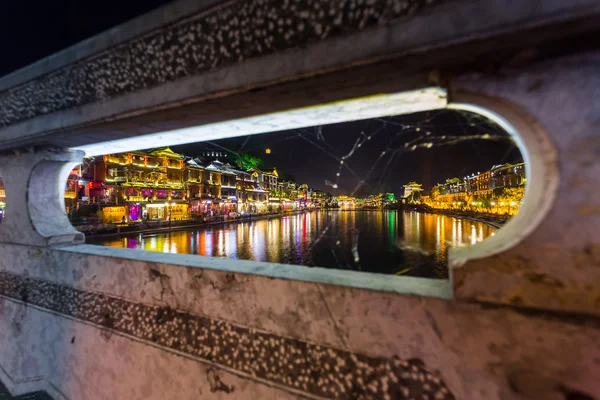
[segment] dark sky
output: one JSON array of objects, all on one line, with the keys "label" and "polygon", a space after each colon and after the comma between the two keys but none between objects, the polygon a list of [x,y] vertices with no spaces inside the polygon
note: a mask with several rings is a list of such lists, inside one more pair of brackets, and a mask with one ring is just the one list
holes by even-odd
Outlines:
[{"label": "dark sky", "polygon": [[[418,114],[381,120],[359,121],[322,127],[321,134],[317,134],[317,128],[274,133],[224,141],[218,143],[234,151],[246,151],[263,157],[266,166],[275,167],[302,183],[334,193],[351,193],[362,179],[367,181],[366,191],[391,191],[399,194],[404,183],[413,180],[423,183],[426,188],[447,178],[484,170],[498,163],[518,160],[521,156],[511,143],[486,140],[463,141],[453,145],[418,149],[399,153],[390,161],[391,150],[402,147],[404,143],[428,132],[433,136],[494,133],[494,128],[480,121],[473,123],[451,110]],[[0,0],[0,77],[87,38],[169,2],[165,0],[105,0],[101,2],[87,2],[79,0],[33,1]],[[344,162],[355,172],[355,176],[345,167],[340,172],[340,178],[335,177],[340,165],[339,158],[350,151],[362,132],[373,137]],[[173,148],[192,156],[201,149],[203,145],[188,145]],[[384,149],[388,153],[376,164],[377,160]],[[273,151],[270,155],[264,154],[267,146]],[[332,188],[332,183],[338,183],[339,189]]]},{"label": "dark sky", "polygon": [[71,0],[0,0],[0,77],[101,32],[169,2],[165,0],[113,0],[93,1]]},{"label": "dark sky", "polygon": [[[362,180],[367,183],[363,193],[384,191],[399,194],[403,191],[402,185],[413,180],[423,184],[428,190],[432,185],[453,177],[461,177],[488,169],[495,164],[520,161],[522,156],[507,135],[491,122],[481,118],[471,118],[475,115],[451,110],[438,110],[403,116],[373,120],[358,121],[324,126],[320,129],[315,127],[211,142],[235,152],[244,152],[261,157],[265,167],[276,167],[286,175],[292,175],[298,183],[306,183],[315,188],[338,194],[351,194]],[[208,144],[191,144],[173,147],[174,150],[193,157]],[[352,150],[361,133],[372,136],[345,161],[340,171],[340,159]],[[447,144],[436,144],[429,148],[422,146],[412,151],[403,145],[418,138],[424,143],[436,141]],[[496,139],[463,139],[487,134]],[[265,152],[266,148],[272,149],[270,155]],[[335,183],[339,186],[336,190],[331,186]]]}]

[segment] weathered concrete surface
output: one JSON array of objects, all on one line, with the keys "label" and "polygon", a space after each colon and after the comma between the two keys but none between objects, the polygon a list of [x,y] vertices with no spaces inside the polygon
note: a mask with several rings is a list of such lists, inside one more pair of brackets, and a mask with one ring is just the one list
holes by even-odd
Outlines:
[{"label": "weathered concrete surface", "polygon": [[451,252],[452,275],[455,296],[459,298],[529,307],[600,314],[600,109],[594,99],[600,98],[600,53],[595,52],[551,60],[515,70],[508,69],[491,76],[479,75],[464,76],[451,82],[451,92],[466,91],[485,96],[525,114],[520,133],[528,154],[531,168],[524,207],[519,214],[492,239],[470,249],[457,249]]},{"label": "weathered concrete surface", "polygon": [[40,245],[65,244],[80,243],[84,242],[84,236],[72,227],[66,216],[64,201],[64,183],[73,167],[81,162],[84,153],[44,150],[40,151],[16,152],[11,155],[0,155],[0,174],[3,178],[3,183],[6,193],[6,200],[8,211],[0,225],[0,242]]},{"label": "weathered concrete surface", "polygon": [[[43,388],[57,398],[166,398],[277,398],[309,397],[380,398],[545,399],[600,398],[600,329],[597,318],[539,312],[540,308],[597,316],[600,302],[598,246],[598,120],[598,55],[586,54],[480,76],[463,74],[468,59],[493,55],[500,48],[513,50],[570,34],[597,31],[600,3],[592,0],[561,1],[511,0],[507,1],[350,1],[345,9],[337,1],[286,2],[252,0],[228,2],[212,9],[213,2],[184,2],[193,15],[169,26],[168,20],[190,14],[181,9],[160,17],[144,18],[23,71],[0,81],[0,147],[5,149],[36,145],[73,147],[286,110],[371,95],[450,85],[451,94],[474,93],[507,106],[532,126],[516,122],[530,157],[532,183],[528,189],[524,211],[493,238],[468,250],[453,253],[453,289],[458,301],[452,301],[449,284],[415,279],[363,276],[348,274],[295,267],[78,246],[55,248],[51,244],[77,242],[62,210],[62,181],[75,156],[34,153],[0,158],[0,173],[6,186],[8,213],[0,228],[0,379],[16,394]],[[481,301],[508,305],[482,306]],[[539,309],[524,312],[513,306]],[[241,44],[248,37],[255,46]]]},{"label": "weathered concrete surface", "polygon": [[146,399],[223,399],[290,399],[298,396],[261,384],[257,384],[216,367],[190,359],[138,341],[49,313],[23,304],[0,298],[2,367],[11,379],[7,385],[13,394],[27,393],[32,390],[44,389],[54,400],[71,399],[83,400]]},{"label": "weathered concrete surface", "polygon": [[[156,262],[130,259],[145,252],[121,250],[133,256],[128,258],[85,255],[74,248],[54,249],[0,244],[0,287],[2,294],[0,344],[2,367],[15,382],[42,377],[46,387],[54,386],[68,398],[92,398],[102,386],[105,398],[161,398],[167,389],[178,398],[190,398],[200,387],[207,398],[218,398],[226,393],[210,391],[209,374],[217,373],[224,385],[237,387],[228,398],[283,398],[294,395],[295,381],[281,381],[277,376],[284,371],[277,366],[277,374],[263,378],[246,373],[243,365],[228,365],[225,358],[211,358],[214,368],[213,373],[201,364],[208,361],[205,356],[194,356],[193,348],[177,347],[176,341],[189,317],[213,321],[216,327],[231,326],[228,334],[219,334],[214,345],[222,349],[231,340],[232,350],[240,349],[235,335],[247,332],[257,335],[273,334],[275,340],[287,349],[306,343],[319,344],[321,351],[344,358],[345,352],[377,362],[420,359],[433,385],[436,371],[451,394],[460,399],[563,399],[566,391],[600,397],[600,328],[597,321],[561,318],[547,314],[523,314],[509,308],[492,308],[448,300],[411,296],[324,284],[202,268],[204,257],[195,258],[199,267],[176,266],[180,255],[156,254]],[[163,310],[163,317],[138,320],[126,318],[131,309],[107,305],[124,301],[139,305],[135,310]],[[80,300],[70,297],[70,287],[80,290],[81,300],[105,295],[102,305],[81,308]],[[316,371],[325,367],[324,359],[316,358],[304,367]],[[312,379],[337,379],[337,369],[331,369],[328,376],[319,371]],[[48,296],[39,297],[35,282],[44,282]],[[312,353],[308,349],[291,354],[291,362]],[[281,359],[274,353],[273,358],[256,356],[268,365]],[[300,267],[284,265],[291,279]],[[305,394],[310,397],[320,392],[308,384]],[[144,321],[152,323],[139,331],[131,328]],[[166,318],[170,310],[179,310],[176,319]],[[350,387],[361,389],[361,381],[353,380]],[[49,289],[54,282],[62,286],[58,292]],[[341,392],[325,396],[348,398]],[[358,370],[353,367],[346,371],[353,376]]]}]

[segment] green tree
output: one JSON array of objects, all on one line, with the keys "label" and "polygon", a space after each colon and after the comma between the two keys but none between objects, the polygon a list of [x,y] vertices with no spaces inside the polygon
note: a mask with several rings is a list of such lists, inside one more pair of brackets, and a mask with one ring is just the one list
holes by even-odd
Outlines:
[{"label": "green tree", "polygon": [[251,155],[247,153],[238,153],[236,162],[239,167],[245,170],[253,169],[257,169],[261,167],[264,163],[263,159],[257,156]]}]

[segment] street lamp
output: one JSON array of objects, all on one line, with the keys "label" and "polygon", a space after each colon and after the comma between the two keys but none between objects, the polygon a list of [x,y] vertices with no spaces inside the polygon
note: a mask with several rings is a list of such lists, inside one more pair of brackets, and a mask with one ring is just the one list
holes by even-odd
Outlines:
[{"label": "street lamp", "polygon": [[509,216],[511,213],[511,207],[514,207],[516,204],[514,201],[512,202],[510,202],[509,211]]}]

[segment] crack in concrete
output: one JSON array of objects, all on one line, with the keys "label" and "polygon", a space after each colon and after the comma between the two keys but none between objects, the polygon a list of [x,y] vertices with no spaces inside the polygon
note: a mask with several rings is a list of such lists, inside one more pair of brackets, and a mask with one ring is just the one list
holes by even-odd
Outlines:
[{"label": "crack in concrete", "polygon": [[207,379],[210,386],[210,389],[212,393],[219,392],[224,392],[228,394],[232,393],[235,389],[234,385],[229,386],[224,383],[219,376],[214,368],[209,368],[207,372]]},{"label": "crack in concrete", "polygon": [[174,299],[174,292],[171,286],[171,276],[164,274],[157,270],[150,267],[149,270],[149,277],[150,281],[155,281],[158,279],[161,287],[160,294],[160,298],[152,297],[154,301],[164,302],[165,293],[171,294]]},{"label": "crack in concrete", "polygon": [[346,341],[343,335],[343,331],[341,329],[338,325],[336,321],[328,303],[325,297],[320,284],[316,284],[318,290],[324,303],[335,330],[341,342],[346,350],[348,347]]},{"label": "crack in concrete", "polygon": [[433,330],[436,335],[440,340],[443,344],[444,341],[442,332],[439,327],[434,317],[429,310],[425,310],[425,314],[428,321]]}]

